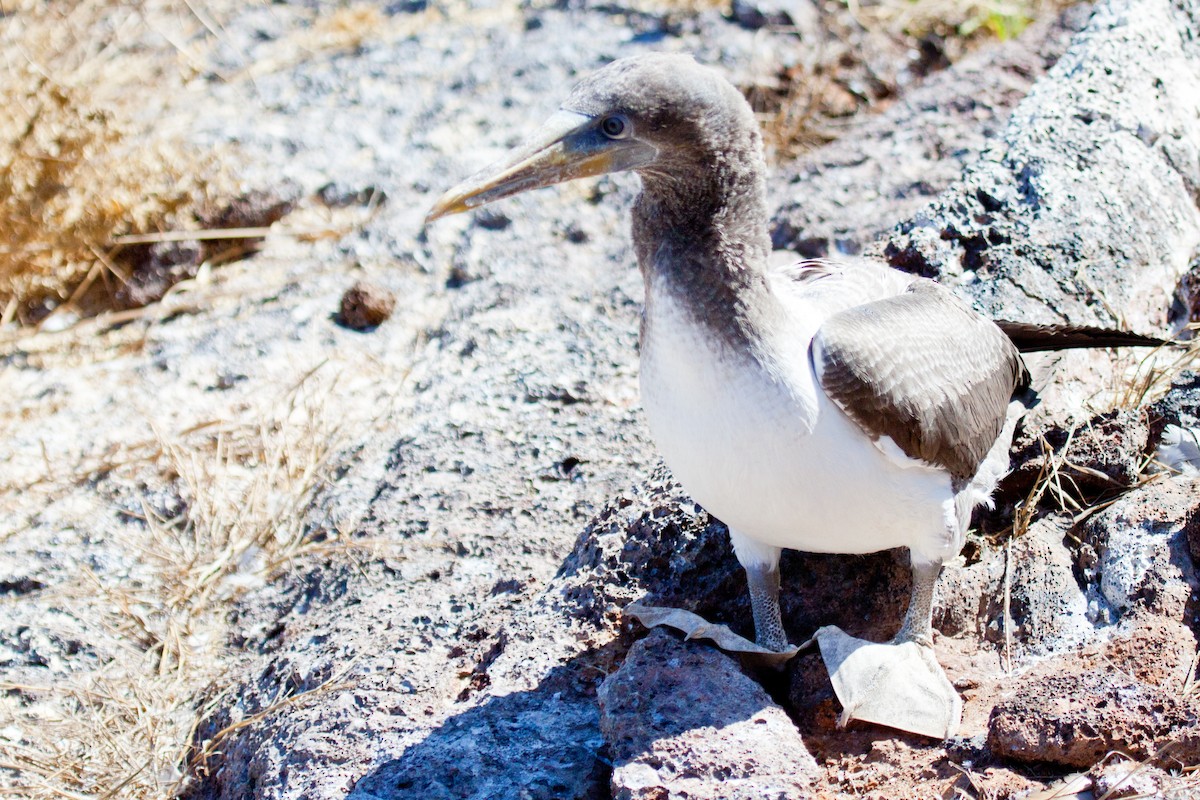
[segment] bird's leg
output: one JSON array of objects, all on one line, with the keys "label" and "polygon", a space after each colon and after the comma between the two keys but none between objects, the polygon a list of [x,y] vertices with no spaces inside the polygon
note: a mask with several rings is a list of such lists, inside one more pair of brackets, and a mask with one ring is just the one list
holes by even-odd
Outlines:
[{"label": "bird's leg", "polygon": [[779,596],[780,581],[779,564],[781,549],[755,542],[730,529],[730,534],[737,557],[746,572],[754,622],[756,643],[777,653],[788,648],[788,640],[782,624]]},{"label": "bird's leg", "polygon": [[902,627],[890,643],[877,643],[851,637],[835,625],[819,629],[816,636],[836,694],[843,707],[839,725],[858,719],[938,738],[951,736],[960,725],[962,701],[937,662],[932,646],[932,610],[933,592],[941,563],[912,560],[913,583],[911,600]]},{"label": "bird's leg", "polygon": [[777,652],[785,650],[788,646],[788,641],[782,625],[779,597],[780,577],[778,567],[768,568],[761,565],[746,567],[747,577],[754,621],[756,640],[757,644]]},{"label": "bird's leg", "polygon": [[941,570],[941,561],[929,562],[920,561],[911,555],[912,561],[912,585],[910,601],[902,626],[894,638],[893,643],[913,642],[924,647],[932,647],[932,609],[935,585]]}]

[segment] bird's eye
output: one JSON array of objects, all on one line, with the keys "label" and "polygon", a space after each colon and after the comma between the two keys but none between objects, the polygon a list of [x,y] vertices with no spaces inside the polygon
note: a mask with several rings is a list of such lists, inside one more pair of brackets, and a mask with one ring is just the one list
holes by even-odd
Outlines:
[{"label": "bird's eye", "polygon": [[627,121],[624,117],[615,115],[604,118],[600,124],[600,128],[603,134],[611,139],[618,139],[625,138],[629,135],[630,127]]}]

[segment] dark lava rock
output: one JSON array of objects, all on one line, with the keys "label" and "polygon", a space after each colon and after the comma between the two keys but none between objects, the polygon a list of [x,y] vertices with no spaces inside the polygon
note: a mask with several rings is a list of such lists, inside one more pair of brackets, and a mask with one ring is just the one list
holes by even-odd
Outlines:
[{"label": "dark lava rock", "polygon": [[1170,424],[1186,428],[1200,426],[1200,374],[1189,370],[1181,373],[1173,380],[1171,388],[1163,398],[1149,406],[1148,413],[1152,436],[1152,441],[1157,442],[1162,433],[1163,428]]},{"label": "dark lava rock", "polygon": [[268,227],[279,220],[294,208],[298,198],[298,187],[284,184],[267,190],[251,190],[229,201],[225,204],[201,212],[199,220],[205,228],[226,229]]},{"label": "dark lava rock", "polygon": [[138,308],[160,300],[173,285],[196,275],[205,256],[205,249],[200,241],[161,242],[134,249],[125,260],[136,264],[128,279],[114,291],[117,308]]},{"label": "dark lava rock", "polygon": [[999,702],[993,710],[988,724],[988,745],[999,756],[1027,762],[1046,762],[1075,767],[1088,767],[1115,749],[1137,758],[1155,758],[1168,742],[1176,741],[1169,754],[1185,763],[1193,763],[1198,755],[1196,729],[1200,722],[1196,707],[1180,699],[1176,693],[1147,685],[1116,671],[1105,673],[1094,671],[1071,675],[1052,675],[1024,684],[1016,697]]},{"label": "dark lava rock", "polygon": [[817,765],[785,711],[773,702],[760,685],[742,673],[732,658],[708,646],[680,641],[661,630],[656,630],[633,646],[622,668],[608,677],[599,690],[601,725],[613,760],[612,797],[621,800],[685,797],[693,799],[790,798],[802,794],[817,771]]},{"label": "dark lava rock", "polygon": [[361,331],[375,328],[390,317],[395,307],[396,298],[392,292],[384,288],[368,283],[360,281],[347,290],[342,298],[337,318],[338,323],[348,328]]},{"label": "dark lava rock", "polygon": [[644,484],[607,504],[583,530],[572,552],[564,561],[556,579],[564,581],[560,602],[571,616],[598,625],[616,609],[639,597],[647,604],[686,608],[714,622],[728,623],[746,633],[749,622],[748,601],[744,610],[737,604],[746,595],[744,573],[733,554],[726,528],[689,500],[660,464]]},{"label": "dark lava rock", "polygon": [[[1132,486],[1138,481],[1151,430],[1144,409],[1118,409],[1095,415],[1084,423],[1065,427],[1054,424],[1019,431],[1012,448],[1013,471],[1003,480],[997,494],[998,505],[1002,505],[1024,499],[1034,488],[1040,476],[1056,469],[1061,477],[1056,483],[1085,506],[1106,492]],[[1042,497],[1049,502],[1057,502],[1051,491]]]},{"label": "dark lava rock", "polygon": [[339,181],[332,181],[317,189],[317,196],[320,201],[331,208],[343,208],[353,206],[362,206],[386,202],[387,197],[385,192],[373,185],[361,186],[350,185]]},{"label": "dark lava rock", "polygon": [[[126,309],[141,307],[162,299],[170,288],[179,282],[195,277],[204,262],[212,260],[230,261],[250,254],[263,242],[260,236],[246,238],[167,241],[128,247],[119,254],[119,260],[130,268],[130,274],[114,292],[114,303],[117,308]],[[226,204],[203,209],[196,217],[201,230],[267,228],[295,208],[295,187],[281,185],[270,190],[253,190],[230,200]]]}]

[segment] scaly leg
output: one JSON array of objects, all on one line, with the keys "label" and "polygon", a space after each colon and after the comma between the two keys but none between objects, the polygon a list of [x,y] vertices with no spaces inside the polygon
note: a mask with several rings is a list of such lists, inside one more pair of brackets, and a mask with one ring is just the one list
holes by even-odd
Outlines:
[{"label": "scaly leg", "polygon": [[934,591],[941,568],[941,562],[922,562],[910,555],[912,562],[912,586],[909,606],[901,628],[892,641],[896,644],[907,642],[913,642],[925,647],[932,647],[932,611]]},{"label": "scaly leg", "polygon": [[779,602],[779,589],[780,585],[779,564],[781,549],[758,543],[730,529],[730,536],[738,559],[746,573],[754,621],[756,642],[761,646],[777,652],[787,649],[789,645],[782,623]]}]

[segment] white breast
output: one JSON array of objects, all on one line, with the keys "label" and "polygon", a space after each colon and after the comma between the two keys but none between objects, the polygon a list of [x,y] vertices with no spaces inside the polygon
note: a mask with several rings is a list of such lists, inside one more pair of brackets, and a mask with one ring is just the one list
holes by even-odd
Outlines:
[{"label": "white breast", "polygon": [[819,315],[797,307],[792,330],[774,332],[782,337],[769,366],[763,358],[734,352],[691,318],[662,282],[651,286],[642,346],[641,379],[643,401],[651,429],[665,460],[683,486],[700,504],[740,534],[765,544],[814,552],[863,553],[907,545],[929,559],[953,556],[959,545],[949,475],[903,456],[894,445],[889,456],[821,393],[808,358],[808,346],[820,322]]}]

